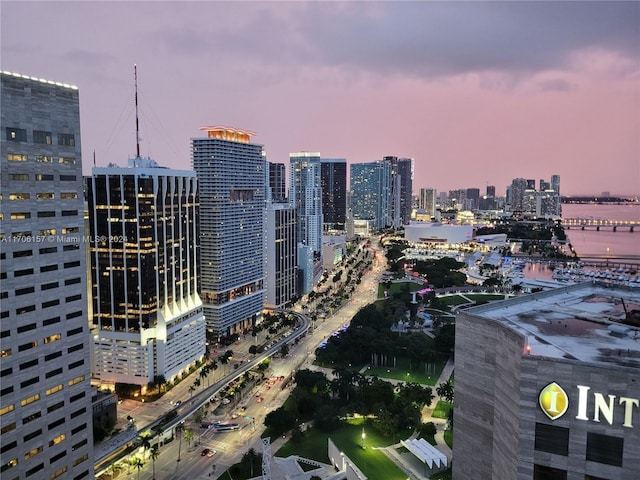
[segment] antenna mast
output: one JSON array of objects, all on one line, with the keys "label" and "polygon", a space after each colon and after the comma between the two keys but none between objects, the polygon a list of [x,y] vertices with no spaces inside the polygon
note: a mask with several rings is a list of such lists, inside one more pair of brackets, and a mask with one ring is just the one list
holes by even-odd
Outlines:
[{"label": "antenna mast", "polygon": [[136,158],[140,158],[140,144],[139,129],[138,106],[137,80],[137,66],[138,65],[134,64],[134,73],[135,95],[135,106],[136,128]]}]

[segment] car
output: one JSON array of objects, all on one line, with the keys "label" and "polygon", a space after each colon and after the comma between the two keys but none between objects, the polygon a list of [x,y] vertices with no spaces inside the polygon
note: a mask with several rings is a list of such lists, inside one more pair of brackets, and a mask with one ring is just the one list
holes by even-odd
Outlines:
[{"label": "car", "polygon": [[215,450],[211,450],[211,449],[206,448],[201,451],[201,456],[203,456],[212,457],[216,452]]},{"label": "car", "polygon": [[182,400],[178,400],[175,402],[175,406],[180,406],[182,404]]}]

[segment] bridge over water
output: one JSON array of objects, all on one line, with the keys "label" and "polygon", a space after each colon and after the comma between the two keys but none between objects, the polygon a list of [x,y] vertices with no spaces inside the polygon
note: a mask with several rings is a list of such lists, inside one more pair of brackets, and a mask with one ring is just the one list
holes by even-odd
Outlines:
[{"label": "bridge over water", "polygon": [[598,231],[602,230],[613,231],[627,231],[632,232],[640,230],[640,220],[616,220],[590,217],[588,218],[562,218],[562,226],[568,230],[574,229],[589,230],[594,230]]}]

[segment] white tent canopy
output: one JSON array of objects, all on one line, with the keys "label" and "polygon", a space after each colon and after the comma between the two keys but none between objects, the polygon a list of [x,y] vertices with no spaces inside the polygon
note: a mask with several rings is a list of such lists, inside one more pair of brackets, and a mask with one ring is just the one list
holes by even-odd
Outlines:
[{"label": "white tent canopy", "polygon": [[412,439],[405,441],[401,439],[401,444],[422,462],[426,464],[430,469],[434,467],[447,467],[447,457],[424,439],[420,439]]}]

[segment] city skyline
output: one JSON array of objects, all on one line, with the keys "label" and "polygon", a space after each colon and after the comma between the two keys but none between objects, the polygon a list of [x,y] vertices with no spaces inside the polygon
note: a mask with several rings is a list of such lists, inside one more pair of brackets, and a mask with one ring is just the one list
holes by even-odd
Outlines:
[{"label": "city skyline", "polygon": [[595,194],[634,195],[640,194],[640,89],[637,84],[640,73],[640,4],[631,2],[148,2],[2,2],[2,70],[77,85],[80,91],[83,164],[84,175],[89,175],[95,152],[96,166],[124,165],[136,150],[133,65],[138,64],[141,154],[177,170],[190,168],[190,139],[199,137],[201,125],[219,124],[256,131],[255,142],[264,145],[268,162],[286,163],[290,152],[320,151],[324,156],[346,158],[349,164],[375,161],[390,155],[415,159],[414,194],[431,187],[441,191],[494,185],[499,196],[515,177],[538,179],[557,174],[563,178],[563,195]]}]

